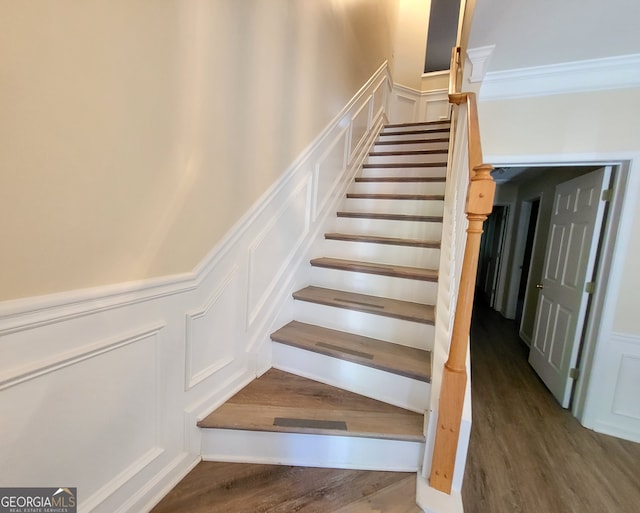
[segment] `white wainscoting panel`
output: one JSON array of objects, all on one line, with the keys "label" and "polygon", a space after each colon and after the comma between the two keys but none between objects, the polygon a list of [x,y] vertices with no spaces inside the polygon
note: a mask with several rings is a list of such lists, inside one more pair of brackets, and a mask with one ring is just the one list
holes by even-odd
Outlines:
[{"label": "white wainscoting panel", "polygon": [[391,99],[389,108],[390,112],[390,123],[403,123],[418,122],[418,104],[419,92],[396,85],[394,85],[391,95]]},{"label": "white wainscoting panel", "polygon": [[234,359],[234,346],[231,342],[237,335],[237,327],[242,324],[237,306],[239,302],[239,285],[237,277],[238,266],[234,266],[216,289],[203,307],[197,310],[186,314],[186,324],[185,391],[189,389],[231,363]]},{"label": "white wainscoting panel", "polygon": [[314,183],[313,214],[312,218],[315,222],[322,211],[324,211],[327,204],[331,199],[336,199],[333,193],[337,188],[345,170],[347,154],[346,153],[346,143],[347,129],[342,129],[321,155],[316,163],[314,171]]},{"label": "white wainscoting panel", "polygon": [[272,365],[270,333],[292,318],[292,289],[306,280],[312,248],[325,229],[349,183],[366,156],[366,150],[386,116],[387,91],[391,90],[389,71],[385,62],[314,140],[191,273],[0,303],[0,455],[0,483],[9,486],[77,486],[83,513],[138,513],[147,511],[200,460],[203,436],[195,423]]},{"label": "white wainscoting panel", "polygon": [[[3,464],[0,470],[0,482],[17,486],[33,486],[38,483],[63,482],[82,490],[81,503],[94,507],[138,471],[152,462],[164,451],[160,434],[164,406],[159,395],[161,376],[159,364],[159,328],[144,331],[138,336],[124,335],[121,340],[90,344],[86,354],[63,359],[14,383],[0,394],[0,409],[3,413],[3,421],[0,425],[0,439],[3,443]],[[7,423],[9,411],[12,419]]]},{"label": "white wainscoting panel", "polygon": [[249,252],[249,263],[248,318],[249,326],[253,323],[291,263],[298,249],[303,242],[309,230],[311,211],[311,175],[307,173],[304,178],[287,197],[283,199],[278,210],[250,245]]},{"label": "white wainscoting panel", "polygon": [[597,431],[640,443],[640,336],[631,334],[613,333],[608,342],[602,349],[591,378],[597,380],[597,402],[600,406],[593,427]]},{"label": "white wainscoting panel", "polygon": [[372,115],[373,97],[369,96],[366,102],[358,110],[354,115],[351,123],[349,147],[349,162],[351,162],[361,148],[366,139],[372,123]]},{"label": "white wainscoting panel", "polygon": [[447,90],[419,91],[396,84],[393,88],[391,95],[390,114],[390,119],[391,123],[403,123],[420,122],[441,121],[450,119],[450,106],[448,98]]}]

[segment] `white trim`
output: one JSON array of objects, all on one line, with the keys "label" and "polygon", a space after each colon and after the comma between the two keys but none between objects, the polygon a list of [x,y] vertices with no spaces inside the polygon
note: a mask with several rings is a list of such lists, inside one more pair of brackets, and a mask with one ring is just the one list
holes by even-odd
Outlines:
[{"label": "white trim", "polygon": [[489,62],[495,48],[495,45],[491,45],[487,46],[467,49],[466,53],[472,67],[471,73],[468,80],[473,83],[482,81],[486,75]]},{"label": "white trim", "polygon": [[493,72],[487,73],[481,86],[480,95],[480,101],[550,95],[623,88],[640,87],[640,53],[621,56],[579,61]]},{"label": "white trim", "polygon": [[422,74],[422,78],[428,78],[438,76],[442,76],[447,75],[450,73],[450,69],[445,69],[445,70],[426,72]]},{"label": "white trim", "polygon": [[78,505],[81,511],[91,511],[105,501],[124,485],[137,476],[144,469],[161,456],[166,450],[158,447],[153,447],[120,473],[113,479]]},{"label": "white trim", "polygon": [[197,464],[201,462],[201,457],[192,455],[187,453],[182,453],[177,456],[156,475],[129,498],[115,513],[137,513],[141,511],[149,511],[156,505],[188,474],[194,469]]},{"label": "white trim", "polygon": [[355,436],[327,435],[206,428],[202,430],[202,456],[204,461],[221,461],[333,468],[407,472],[417,471],[423,455],[424,442],[393,440]]},{"label": "white trim", "polygon": [[139,341],[154,337],[165,327],[164,322],[156,325],[125,334],[85,346],[80,349],[53,356],[46,360],[36,362],[28,366],[9,371],[0,376],[0,391],[9,388],[70,366]]}]

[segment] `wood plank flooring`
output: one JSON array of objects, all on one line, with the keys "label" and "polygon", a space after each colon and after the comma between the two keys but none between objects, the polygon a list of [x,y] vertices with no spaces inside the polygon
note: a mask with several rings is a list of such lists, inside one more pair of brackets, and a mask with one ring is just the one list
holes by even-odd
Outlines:
[{"label": "wood plank flooring", "polygon": [[472,369],[473,423],[463,491],[465,513],[636,513],[640,511],[640,445],[593,432],[581,426],[570,412],[561,408],[527,362],[528,348],[520,341],[515,324],[484,306],[477,305],[473,316],[471,353]]},{"label": "wood plank flooring", "polygon": [[201,462],[153,509],[152,513],[373,513],[422,513],[415,503],[415,473],[375,472],[266,465],[250,465],[234,463]]},{"label": "wood plank flooring", "polygon": [[199,423],[198,427],[211,428],[253,430],[367,437],[424,442],[422,415],[334,387],[275,369],[271,369],[239,392]]}]

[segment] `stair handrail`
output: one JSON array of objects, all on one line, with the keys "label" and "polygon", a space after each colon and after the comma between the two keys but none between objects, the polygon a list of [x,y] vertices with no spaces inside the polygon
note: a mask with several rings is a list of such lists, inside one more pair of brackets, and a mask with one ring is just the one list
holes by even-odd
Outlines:
[{"label": "stair handrail", "polygon": [[461,47],[453,48],[450,71],[449,102],[457,106],[466,104],[467,116],[469,180],[465,211],[468,222],[465,247],[448,358],[445,364],[440,392],[436,435],[430,475],[430,486],[449,495],[451,490],[459,438],[467,380],[466,362],[481,237],[484,222],[492,210],[495,188],[495,183],[490,173],[493,168],[490,164],[483,163],[476,98],[474,92],[461,92],[458,83],[458,78],[461,71]]}]

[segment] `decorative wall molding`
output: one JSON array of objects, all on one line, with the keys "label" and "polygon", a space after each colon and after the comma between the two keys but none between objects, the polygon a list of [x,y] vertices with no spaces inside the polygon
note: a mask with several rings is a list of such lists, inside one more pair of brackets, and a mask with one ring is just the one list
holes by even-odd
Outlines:
[{"label": "decorative wall molding", "polygon": [[627,333],[613,332],[602,348],[599,359],[594,370],[598,380],[598,393],[601,397],[601,406],[598,410],[593,426],[596,431],[634,441],[640,443],[640,405],[638,401],[638,390],[640,390],[640,335]]},{"label": "decorative wall molding", "polygon": [[133,343],[154,337],[165,327],[165,323],[159,323],[154,326],[144,328],[131,333],[120,335],[110,339],[86,345],[79,349],[52,356],[44,360],[36,361],[25,367],[11,368],[4,371],[0,376],[0,391],[57,371],[103,354],[107,352],[116,350]]},{"label": "decorative wall molding", "polygon": [[233,319],[233,313],[227,310],[236,305],[225,296],[237,275],[239,267],[235,264],[225,276],[209,298],[204,306],[191,312],[187,312],[185,322],[186,327],[185,340],[185,391],[190,389],[219,370],[233,362],[234,358],[233,346],[226,343],[231,334],[226,330],[219,330],[216,334],[215,329],[221,322],[228,323],[232,328],[239,323]]},{"label": "decorative wall molding", "polygon": [[472,67],[471,73],[468,80],[473,83],[476,82],[481,82],[484,78],[487,71],[488,64],[495,48],[495,45],[491,45],[487,46],[468,49],[466,52]]},{"label": "decorative wall molding", "polygon": [[312,175],[306,171],[301,180],[282,202],[278,209],[251,243],[248,250],[249,256],[247,306],[248,313],[247,320],[249,329],[263,309],[270,296],[286,271],[309,231],[311,214]]},{"label": "decorative wall molding", "polygon": [[442,121],[449,120],[450,116],[450,108],[448,98],[448,91],[444,89],[429,91],[420,91],[397,84],[395,84],[392,89],[390,106],[390,121],[393,123],[399,123],[433,121]]},{"label": "decorative wall molding", "polygon": [[561,94],[566,94],[602,90],[640,87],[640,53],[622,56],[571,62],[487,73],[480,89],[480,100],[484,101]]}]

